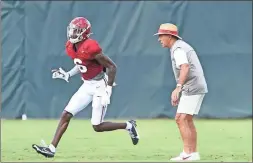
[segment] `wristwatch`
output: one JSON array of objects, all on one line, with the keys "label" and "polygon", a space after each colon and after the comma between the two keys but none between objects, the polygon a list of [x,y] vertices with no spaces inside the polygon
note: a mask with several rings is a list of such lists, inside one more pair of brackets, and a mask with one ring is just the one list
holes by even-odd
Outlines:
[{"label": "wristwatch", "polygon": [[182,84],[177,84],[176,87],[182,87]]}]

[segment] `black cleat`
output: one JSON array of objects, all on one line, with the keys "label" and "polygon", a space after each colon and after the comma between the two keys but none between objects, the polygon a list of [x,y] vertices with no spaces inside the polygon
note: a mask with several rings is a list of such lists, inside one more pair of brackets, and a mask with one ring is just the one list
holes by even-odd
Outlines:
[{"label": "black cleat", "polygon": [[127,121],[132,124],[132,128],[130,129],[128,129],[129,134],[132,140],[132,142],[134,145],[138,144],[139,140],[139,136],[136,128],[137,127],[136,122],[137,121],[131,120]]},{"label": "black cleat", "polygon": [[54,155],[55,153],[51,151],[48,147],[45,147],[39,146],[35,144],[34,145],[33,143],[32,148],[36,150],[36,152],[48,158],[50,158],[54,157]]}]

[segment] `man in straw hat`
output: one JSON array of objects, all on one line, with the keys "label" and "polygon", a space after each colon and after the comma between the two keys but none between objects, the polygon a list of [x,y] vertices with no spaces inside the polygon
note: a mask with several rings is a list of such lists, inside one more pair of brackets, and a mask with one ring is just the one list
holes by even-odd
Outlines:
[{"label": "man in straw hat", "polygon": [[193,122],[193,116],[198,114],[204,97],[208,91],[206,82],[201,64],[195,51],[191,46],[182,40],[178,33],[178,29],[176,25],[168,23],[164,23],[166,24],[161,24],[158,31],[158,33],[154,34],[159,36],[158,40],[161,44],[163,48],[168,48],[170,49],[172,65],[173,70],[177,84],[175,89],[171,95],[171,103],[173,106],[177,106],[177,112],[175,118],[177,124],[181,135],[184,146],[183,151],[180,155],[174,158],[171,158],[172,161],[177,161],[200,160],[200,157],[196,147],[197,141],[197,134],[196,129]]}]

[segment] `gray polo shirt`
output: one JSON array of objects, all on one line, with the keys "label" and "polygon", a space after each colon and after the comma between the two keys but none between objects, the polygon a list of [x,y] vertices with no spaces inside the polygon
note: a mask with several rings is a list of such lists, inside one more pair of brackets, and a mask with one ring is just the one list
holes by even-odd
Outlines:
[{"label": "gray polo shirt", "polygon": [[190,67],[189,74],[184,85],[183,86],[182,90],[182,94],[187,95],[191,95],[204,94],[208,92],[207,84],[205,79],[203,70],[201,64],[195,51],[191,46],[182,40],[177,40],[174,44],[170,50],[171,54],[171,56],[172,66],[176,81],[178,82],[180,70],[180,66],[177,65],[176,60],[179,62],[178,56],[175,57],[176,54],[180,55],[180,50],[184,55],[184,51],[186,54],[185,61],[189,63]]}]

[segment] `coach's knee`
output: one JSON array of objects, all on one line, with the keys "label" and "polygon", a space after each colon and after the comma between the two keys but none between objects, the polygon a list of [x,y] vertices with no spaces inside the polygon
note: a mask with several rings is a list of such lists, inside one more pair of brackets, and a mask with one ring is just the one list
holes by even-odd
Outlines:
[{"label": "coach's knee", "polygon": [[178,125],[180,125],[184,123],[186,123],[184,122],[188,120],[187,119],[186,114],[177,113],[175,117],[175,120]]},{"label": "coach's knee", "polygon": [[102,125],[93,125],[93,127],[94,131],[99,132],[103,132],[103,130],[101,126]]},{"label": "coach's knee", "polygon": [[180,118],[181,114],[179,113],[177,113],[175,117],[175,120],[178,125],[180,122]]},{"label": "coach's knee", "polygon": [[180,113],[178,113],[175,117],[176,123],[179,125],[183,123],[189,123],[193,121],[193,116],[191,115]]}]

